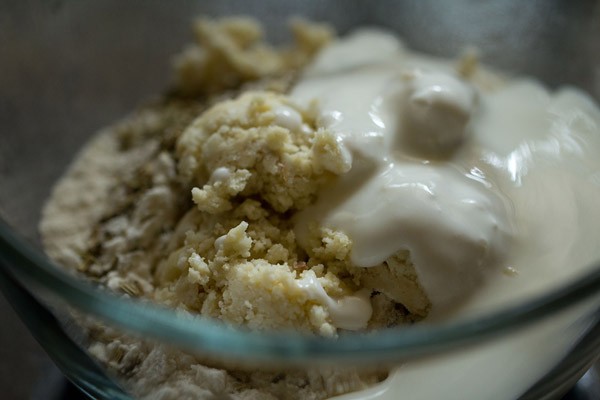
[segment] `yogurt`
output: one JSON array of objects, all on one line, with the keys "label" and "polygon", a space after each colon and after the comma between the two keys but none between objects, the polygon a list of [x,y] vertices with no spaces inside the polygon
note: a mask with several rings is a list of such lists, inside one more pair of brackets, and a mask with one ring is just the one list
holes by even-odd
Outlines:
[{"label": "yogurt", "polygon": [[[429,58],[405,50],[402,44],[386,33],[369,30],[359,32],[323,51],[290,94],[298,104],[316,106],[319,113],[318,127],[334,132],[351,157],[351,169],[322,191],[316,204],[300,213],[295,229],[301,243],[311,221],[317,220],[324,225],[344,232],[354,241],[351,257],[354,264],[368,269],[401,250],[409,250],[420,282],[433,305],[428,321],[471,316],[551,290],[584,273],[593,261],[600,259],[600,238],[596,233],[600,222],[600,110],[586,94],[568,87],[552,93],[532,79],[505,80],[497,89],[473,78],[462,76],[451,62]],[[568,316],[497,343],[452,356],[433,367],[402,366],[387,381],[367,393],[347,395],[344,399],[366,398],[391,399],[409,386],[417,398],[436,398],[448,392],[431,393],[431,381],[452,375],[455,368],[487,367],[501,356],[519,358],[518,348],[554,341],[556,337],[565,334],[555,351],[532,353],[520,363],[518,384],[509,380],[498,387],[500,398],[517,398],[567,352],[580,333],[571,327],[567,335]],[[457,385],[469,385],[473,375],[439,386],[446,391]],[[483,385],[471,398],[488,397]],[[427,379],[415,378],[426,373]]]}]

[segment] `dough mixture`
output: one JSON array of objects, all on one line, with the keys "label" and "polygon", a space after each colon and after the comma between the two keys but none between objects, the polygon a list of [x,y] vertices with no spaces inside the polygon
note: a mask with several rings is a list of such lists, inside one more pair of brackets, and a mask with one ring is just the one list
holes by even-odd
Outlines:
[{"label": "dough mixture", "polygon": [[[102,131],[86,146],[57,186],[45,209],[40,229],[47,252],[56,262],[124,296],[151,300],[179,311],[257,330],[291,330],[330,337],[353,331],[378,330],[451,315],[492,279],[516,279],[508,273],[521,265],[510,256],[523,234],[518,197],[529,193],[518,188],[525,177],[489,157],[517,147],[523,127],[510,128],[514,138],[493,136],[507,110],[502,96],[519,95],[540,98],[539,113],[574,102],[588,108],[578,129],[586,132],[585,120],[600,123],[599,112],[580,95],[569,92],[552,97],[538,83],[512,83],[481,68],[470,52],[457,61],[436,59],[409,52],[394,36],[375,30],[362,30],[338,40],[328,26],[296,20],[291,23],[294,45],[280,50],[263,43],[261,25],[246,17],[217,20],[200,19],[193,25],[197,41],[174,60],[175,84],[166,95]],[[277,371],[252,371],[220,365],[95,324],[87,324],[90,351],[137,397],[147,399],[223,398],[238,399],[321,399],[360,390],[384,380],[390,371],[358,370],[349,367]],[[577,125],[570,116],[558,115],[558,121]],[[541,122],[533,130],[549,131]]]}]

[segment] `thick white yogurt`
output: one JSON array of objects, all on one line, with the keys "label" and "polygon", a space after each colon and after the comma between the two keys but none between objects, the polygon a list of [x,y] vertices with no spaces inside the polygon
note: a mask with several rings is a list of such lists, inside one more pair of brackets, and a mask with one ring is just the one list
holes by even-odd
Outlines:
[{"label": "thick white yogurt", "polygon": [[[353,241],[352,262],[367,268],[381,262],[399,250],[409,249],[420,281],[433,306],[429,320],[457,318],[488,311],[500,305],[525,299],[547,291],[585,272],[590,263],[600,258],[600,175],[600,111],[585,94],[570,88],[552,94],[532,80],[507,81],[503,86],[492,91],[460,78],[450,63],[408,53],[392,36],[374,31],[362,31],[324,51],[291,93],[294,100],[305,106],[316,100],[321,117],[317,124],[333,132],[351,156],[352,168],[330,187],[324,189],[315,206],[301,212],[296,229],[301,243],[311,219],[346,232]],[[450,389],[458,393],[473,381],[473,375],[455,376],[454,368],[481,368],[500,356],[520,358],[519,369],[510,374],[520,379],[500,379],[499,398],[516,398],[563,356],[579,334],[568,316],[519,336],[503,339],[502,344],[483,346],[446,357],[443,361],[399,368],[380,388],[343,398],[390,399],[407,390],[406,371],[413,371],[409,387],[415,398],[445,398]],[[554,340],[560,334],[567,335],[554,350],[520,357],[517,349]],[[470,390],[473,399],[486,397],[486,387]],[[434,396],[430,383],[437,379],[446,382]],[[483,377],[506,372],[481,371]]]},{"label": "thick white yogurt", "polygon": [[[408,57],[399,44],[391,46],[392,36],[363,30],[323,53],[292,93],[294,100],[306,104],[316,101],[320,112],[319,127],[335,132],[341,145],[351,153],[353,167],[333,185],[322,192],[316,205],[300,213],[296,230],[300,241],[306,237],[308,223],[314,221],[345,232],[353,241],[351,259],[357,266],[368,267],[378,265],[400,250],[409,250],[421,282],[437,313],[446,310],[478,286],[486,274],[509,253],[511,233],[508,201],[472,160],[479,155],[473,150],[472,125],[477,109],[477,88],[457,77],[448,67]],[[372,62],[358,57],[374,50],[387,49]],[[354,57],[331,58],[339,53],[353,53]],[[339,66],[337,72],[333,66],[336,60]],[[319,65],[326,65],[319,74]]]}]

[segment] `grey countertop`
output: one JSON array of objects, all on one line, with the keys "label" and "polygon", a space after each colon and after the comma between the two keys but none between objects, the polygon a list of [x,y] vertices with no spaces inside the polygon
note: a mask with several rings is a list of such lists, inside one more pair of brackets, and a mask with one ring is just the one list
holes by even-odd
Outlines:
[{"label": "grey countertop", "polygon": [[10,305],[2,295],[0,297],[0,398],[7,400],[19,400],[23,399],[42,400],[50,400],[63,383],[60,373],[38,343],[33,338]]}]

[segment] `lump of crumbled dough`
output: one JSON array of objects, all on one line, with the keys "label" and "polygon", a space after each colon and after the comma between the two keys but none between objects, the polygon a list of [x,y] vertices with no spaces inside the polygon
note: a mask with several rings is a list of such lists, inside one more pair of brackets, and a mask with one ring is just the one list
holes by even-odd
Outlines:
[{"label": "lump of crumbled dough", "polygon": [[[331,142],[325,131],[316,132],[314,117],[294,104],[286,96],[267,92],[248,92],[234,100],[221,102],[207,111],[188,127],[177,143],[178,170],[183,180],[202,186],[191,192],[199,210],[214,214],[232,209],[231,198],[239,194],[245,197],[257,195],[263,199],[277,212],[303,208],[312,202],[321,185],[332,176],[322,165],[343,165],[346,161],[336,142]],[[322,141],[329,141],[326,147]]]},{"label": "lump of crumbled dough", "polygon": [[[379,265],[367,268],[355,267],[350,260],[350,254],[352,246],[352,242],[348,236],[342,232],[319,226],[317,223],[309,225],[308,246],[307,252],[311,257],[311,263],[318,262],[327,265],[328,270],[338,276],[349,276],[356,286],[362,288],[368,288],[383,295],[394,303],[401,304],[410,313],[417,317],[425,317],[428,313],[431,306],[429,299],[419,282],[414,266],[410,260],[410,254],[406,252],[400,252],[390,257]],[[384,306],[383,300],[379,298],[378,303],[382,307],[389,308],[391,303]],[[402,317],[391,313],[388,318],[395,319]]]},{"label": "lump of crumbled dough", "polygon": [[321,263],[309,269],[305,263],[298,262],[299,254],[290,222],[278,216],[270,215],[257,201],[247,200],[231,212],[214,217],[197,211],[187,218],[186,225],[193,221],[194,227],[188,231],[183,246],[175,250],[157,269],[155,299],[163,303],[239,325],[244,325],[256,330],[291,328],[307,332],[313,332],[328,336],[335,335],[336,327],[331,323],[327,308],[299,285],[307,273],[312,273],[327,293],[336,297],[351,294],[348,286],[333,274],[325,273]]},{"label": "lump of crumbled dough", "polygon": [[417,316],[424,317],[428,314],[431,304],[428,298],[418,280],[415,269],[410,260],[408,253],[401,252],[389,258],[381,264],[373,267],[365,268],[352,268],[352,273],[356,281],[363,287],[371,288],[385,295],[394,301],[402,305],[411,313]]},{"label": "lump of crumbled dough", "polygon": [[317,224],[312,224],[309,237],[309,255],[315,259],[325,262],[345,261],[349,265],[349,257],[352,246],[352,242],[348,236],[342,232],[333,230],[329,228],[322,227]]},{"label": "lump of crumbled dough", "polygon": [[330,41],[333,35],[330,27],[326,25],[310,23],[300,20],[292,20],[292,31],[295,43],[291,49],[278,50],[262,41],[263,33],[261,25],[255,20],[247,17],[228,17],[217,21],[204,18],[198,19],[194,25],[197,44],[189,47],[175,60],[176,80],[176,87],[179,92],[190,95],[219,93],[224,90],[236,87],[245,82],[262,78],[282,75],[305,65],[317,51]]}]

